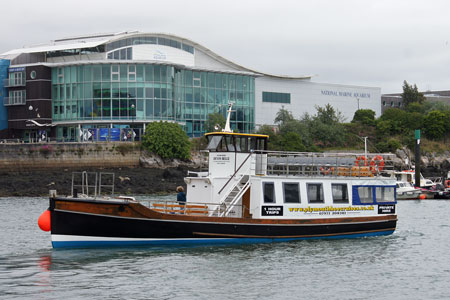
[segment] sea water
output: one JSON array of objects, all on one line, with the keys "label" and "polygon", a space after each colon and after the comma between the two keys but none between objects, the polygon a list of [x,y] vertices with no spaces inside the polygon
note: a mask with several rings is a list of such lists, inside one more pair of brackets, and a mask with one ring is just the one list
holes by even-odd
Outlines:
[{"label": "sea water", "polygon": [[247,299],[450,299],[450,200],[400,201],[397,207],[399,222],[394,235],[368,238],[331,240],[314,240],[267,244],[216,246],[202,246],[178,248],[131,248],[55,250],[51,246],[49,233],[41,231],[37,225],[38,216],[49,206],[47,198],[0,198],[1,223],[0,238],[0,298],[9,299]]}]

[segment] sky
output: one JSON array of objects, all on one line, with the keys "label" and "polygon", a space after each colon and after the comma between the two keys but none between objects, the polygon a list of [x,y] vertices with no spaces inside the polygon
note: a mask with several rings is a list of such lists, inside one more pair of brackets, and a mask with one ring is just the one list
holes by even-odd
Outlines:
[{"label": "sky", "polygon": [[307,0],[286,1],[246,0],[161,0],[157,1],[149,0],[90,0],[43,0],[23,1],[2,1],[0,8],[2,15],[0,22],[0,53],[28,45],[47,43],[52,40],[76,35],[117,32],[133,30],[174,34],[194,41],[230,60],[251,69],[272,74],[296,76],[311,75],[314,82],[375,87],[381,87],[381,94],[402,92],[403,80],[416,85],[420,91],[450,90],[450,1],[386,0]]}]

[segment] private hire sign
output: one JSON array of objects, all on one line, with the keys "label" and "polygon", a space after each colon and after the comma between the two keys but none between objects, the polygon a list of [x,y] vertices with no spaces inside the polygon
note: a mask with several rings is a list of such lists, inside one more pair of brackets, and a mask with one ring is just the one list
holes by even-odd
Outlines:
[{"label": "private hire sign", "polygon": [[327,96],[349,97],[358,98],[371,98],[371,97],[370,93],[363,93],[353,92],[341,91],[325,90],[321,90],[321,94]]}]

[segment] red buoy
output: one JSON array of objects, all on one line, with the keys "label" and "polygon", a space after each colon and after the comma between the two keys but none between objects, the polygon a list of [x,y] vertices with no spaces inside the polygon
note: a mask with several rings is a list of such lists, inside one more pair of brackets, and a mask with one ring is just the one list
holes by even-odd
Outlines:
[{"label": "red buoy", "polygon": [[50,231],[51,229],[51,214],[49,210],[45,210],[40,216],[38,220],[38,225],[41,230],[46,231]]},{"label": "red buoy", "polygon": [[425,194],[421,194],[419,197],[421,200],[426,199],[426,195]]}]

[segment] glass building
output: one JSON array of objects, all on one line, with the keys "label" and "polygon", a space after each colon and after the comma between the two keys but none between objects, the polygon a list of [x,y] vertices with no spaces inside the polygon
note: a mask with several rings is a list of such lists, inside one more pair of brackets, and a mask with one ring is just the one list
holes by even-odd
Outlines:
[{"label": "glass building", "polygon": [[163,64],[115,62],[111,63],[75,65],[52,68],[52,110],[53,122],[62,125],[57,127],[57,137],[74,135],[79,124],[85,127],[99,128],[111,126],[133,126],[133,128],[142,128],[144,123],[161,120],[177,122],[183,125],[189,136],[200,136],[205,133],[204,124],[209,114],[216,113],[224,114],[228,103],[235,102],[231,119],[232,128],[244,132],[251,132],[254,128],[254,78],[250,76],[215,72],[197,71]]}]

